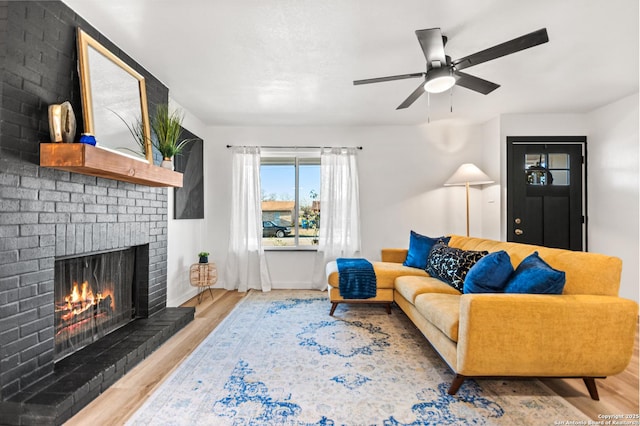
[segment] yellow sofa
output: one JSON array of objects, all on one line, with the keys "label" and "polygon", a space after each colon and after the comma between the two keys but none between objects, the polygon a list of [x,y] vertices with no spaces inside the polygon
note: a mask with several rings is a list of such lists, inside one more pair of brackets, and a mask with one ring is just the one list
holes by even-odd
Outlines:
[{"label": "yellow sofa", "polygon": [[[631,359],[638,317],[637,302],[618,297],[622,264],[619,258],[599,254],[573,251],[459,236],[452,236],[448,245],[466,250],[507,251],[515,268],[527,256],[535,251],[551,266],[566,273],[566,283],[562,295],[512,294],[497,293],[485,294],[464,294],[418,269],[402,266],[407,254],[407,249],[382,249],[382,262],[372,262],[379,281],[377,300],[365,299],[358,302],[396,303],[424,335],[456,375],[448,394],[455,394],[466,378],[497,377],[582,377],[592,399],[599,399],[595,379],[621,373]],[[332,303],[332,315],[337,303],[355,302],[339,298],[339,274],[328,267],[329,296]]]}]

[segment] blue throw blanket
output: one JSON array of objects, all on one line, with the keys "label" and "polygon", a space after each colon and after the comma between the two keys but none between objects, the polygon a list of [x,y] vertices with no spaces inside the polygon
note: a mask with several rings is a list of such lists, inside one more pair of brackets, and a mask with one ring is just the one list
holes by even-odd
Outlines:
[{"label": "blue throw blanket", "polygon": [[366,299],[376,296],[376,277],[373,266],[370,262],[365,259],[351,258],[339,258],[336,260],[339,273],[339,291],[341,296],[346,299]]}]

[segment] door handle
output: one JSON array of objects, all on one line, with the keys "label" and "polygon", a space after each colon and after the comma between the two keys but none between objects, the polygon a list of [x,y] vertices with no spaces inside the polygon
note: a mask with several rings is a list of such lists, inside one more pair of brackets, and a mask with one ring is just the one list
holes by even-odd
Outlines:
[{"label": "door handle", "polygon": [[514,231],[515,234],[518,235],[518,236],[523,234],[524,232],[523,230],[516,228]]}]

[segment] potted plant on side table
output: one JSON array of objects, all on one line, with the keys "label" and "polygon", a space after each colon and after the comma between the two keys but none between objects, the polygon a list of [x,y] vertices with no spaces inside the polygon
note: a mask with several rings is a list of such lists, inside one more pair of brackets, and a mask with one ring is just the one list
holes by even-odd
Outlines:
[{"label": "potted plant on side table", "polygon": [[208,263],[208,257],[210,253],[208,252],[203,252],[205,251],[198,253],[199,259],[199,263]]}]

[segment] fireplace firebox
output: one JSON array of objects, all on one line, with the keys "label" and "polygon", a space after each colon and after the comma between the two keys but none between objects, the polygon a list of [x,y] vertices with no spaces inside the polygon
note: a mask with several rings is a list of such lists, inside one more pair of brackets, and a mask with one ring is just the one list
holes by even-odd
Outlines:
[{"label": "fireplace firebox", "polygon": [[56,259],[54,269],[55,359],[59,360],[93,342],[114,330],[130,322],[135,316],[135,308],[134,297],[135,291],[136,247],[131,247],[126,249],[92,254],[84,256]]}]

